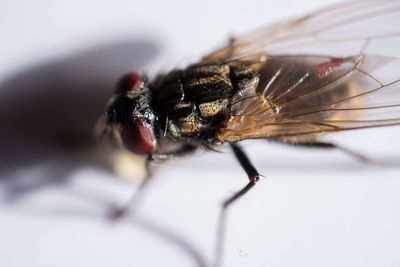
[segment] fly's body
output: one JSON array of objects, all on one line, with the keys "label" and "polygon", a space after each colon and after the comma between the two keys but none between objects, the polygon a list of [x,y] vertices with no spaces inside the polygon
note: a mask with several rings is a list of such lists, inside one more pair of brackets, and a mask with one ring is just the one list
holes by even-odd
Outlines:
[{"label": "fly's body", "polygon": [[104,128],[113,132],[115,137],[134,153],[149,155],[150,160],[163,159],[199,148],[211,148],[226,143],[233,143],[246,139],[268,138],[288,143],[305,144],[318,143],[321,137],[332,132],[400,124],[400,54],[398,50],[400,43],[398,19],[400,15],[400,2],[389,0],[369,0],[349,3],[345,6],[336,6],[318,11],[302,17],[269,26],[230,40],[225,46],[205,56],[201,61],[182,70],[175,70],[159,76],[153,81],[148,81],[146,77],[132,73],[123,77],[109,103]]},{"label": "fly's body", "polygon": [[[250,180],[242,189],[224,202],[221,219],[222,225],[226,208],[255,185],[259,178],[259,174],[237,142],[247,139],[268,139],[297,145],[339,149],[364,161],[369,161],[366,157],[320,139],[334,132],[375,127],[400,125],[400,34],[399,30],[400,2],[389,0],[370,0],[353,2],[320,10],[303,17],[274,24],[231,40],[223,47],[207,55],[198,63],[181,70],[174,70],[149,82],[146,77],[133,73],[127,75],[122,78],[108,105],[105,120],[105,131],[110,131],[129,150],[134,153],[147,155],[148,163],[155,160],[163,160],[191,153],[198,148],[212,149],[228,143]],[[217,248],[221,247],[222,238],[218,238]]]}]

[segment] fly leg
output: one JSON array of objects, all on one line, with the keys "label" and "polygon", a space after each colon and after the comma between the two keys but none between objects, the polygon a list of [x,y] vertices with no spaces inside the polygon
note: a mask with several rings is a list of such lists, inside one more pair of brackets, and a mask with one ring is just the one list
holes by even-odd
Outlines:
[{"label": "fly leg", "polygon": [[251,163],[247,156],[241,148],[236,144],[231,144],[231,146],[236,157],[242,167],[245,171],[248,176],[249,180],[248,184],[234,195],[224,201],[223,206],[223,210],[224,210],[231,204],[246,193],[258,182],[259,178],[259,173]]},{"label": "fly leg", "polygon": [[184,147],[178,148],[176,150],[164,153],[153,153],[150,155],[151,161],[156,161],[156,162],[174,159],[178,159],[192,153],[196,150],[197,146],[187,145],[182,146]]},{"label": "fly leg", "polygon": [[229,40],[228,46],[227,48],[228,58],[233,57],[235,50],[235,44],[236,38],[232,37],[230,37]]},{"label": "fly leg", "polygon": [[141,199],[142,201],[143,194],[149,183],[152,177],[151,170],[151,163],[154,162],[162,161],[166,160],[179,158],[191,153],[195,151],[196,147],[190,145],[186,145],[176,150],[166,153],[154,153],[149,155],[146,160],[145,166],[146,170],[146,174],[143,180],[139,185],[137,189],[131,196],[127,202],[123,205],[119,207],[114,208],[111,213],[111,219],[118,219],[125,215],[129,212],[132,214],[134,213],[135,209],[140,203]]},{"label": "fly leg", "polygon": [[144,178],[141,182],[136,190],[125,204],[121,206],[113,208],[110,215],[111,219],[114,220],[119,219],[126,215],[129,210],[132,214],[134,210],[134,208],[138,206],[145,190],[152,176],[151,173],[151,169],[150,165],[151,165],[152,158],[149,156],[146,160],[145,166],[146,172],[146,174]]},{"label": "fly leg", "polygon": [[222,263],[223,246],[226,215],[227,210],[229,206],[250,190],[258,182],[259,178],[259,174],[246,155],[242,149],[238,145],[233,143],[231,146],[236,158],[248,176],[249,182],[239,191],[224,201],[220,212],[220,216],[218,221],[218,225],[216,241],[216,245],[214,267],[220,267]]},{"label": "fly leg", "polygon": [[368,157],[346,148],[332,143],[326,142],[320,142],[316,141],[318,142],[302,143],[296,143],[293,145],[299,146],[315,148],[334,149],[340,150],[348,155],[353,157],[365,163],[372,164],[380,164],[379,162]]}]

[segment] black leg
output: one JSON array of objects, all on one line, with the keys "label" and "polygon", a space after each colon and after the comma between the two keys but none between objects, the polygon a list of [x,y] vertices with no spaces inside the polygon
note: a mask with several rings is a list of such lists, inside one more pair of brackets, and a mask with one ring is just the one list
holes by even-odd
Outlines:
[{"label": "black leg", "polygon": [[256,184],[259,179],[259,174],[255,168],[251,163],[246,155],[240,147],[236,144],[231,144],[231,146],[236,157],[248,176],[249,180],[248,184],[246,186],[231,197],[229,199],[225,200],[223,204],[223,208],[226,208],[232,203],[246,193]]},{"label": "black leg", "polygon": [[149,156],[146,160],[145,166],[146,170],[146,175],[142,181],[139,185],[137,189],[131,196],[127,202],[123,205],[119,207],[114,208],[111,213],[111,219],[115,220],[118,219],[122,218],[124,216],[129,212],[133,214],[135,209],[139,204],[143,194],[152,176],[151,175],[151,167],[150,167],[152,160],[153,159]]},{"label": "black leg", "polygon": [[229,55],[228,58],[230,58],[234,56],[235,49],[234,45],[235,41],[235,38],[234,37],[230,37],[228,47],[228,51]]},{"label": "black leg", "polygon": [[152,176],[151,173],[151,162],[156,161],[161,161],[178,158],[186,155],[191,153],[195,151],[196,147],[188,145],[186,145],[177,149],[177,150],[166,153],[156,153],[150,154],[146,160],[146,175],[143,180],[138,187],[125,204],[119,207],[114,208],[111,213],[111,218],[115,220],[125,216],[129,212],[132,216],[135,210],[135,209],[139,204],[141,200],[146,187],[147,187]]},{"label": "black leg", "polygon": [[294,145],[298,146],[319,148],[328,149],[336,149],[341,151],[363,162],[371,164],[378,164],[380,163],[363,155],[343,147],[332,143],[326,142],[312,142],[310,143],[295,143]]},{"label": "black leg", "polygon": [[222,264],[223,246],[225,225],[226,215],[227,208],[234,202],[249,191],[256,184],[259,179],[259,174],[255,168],[251,163],[246,155],[243,151],[238,145],[233,143],[231,146],[236,157],[239,162],[247,174],[250,181],[239,191],[229,198],[224,201],[222,207],[219,218],[216,242],[216,247],[214,265],[216,267],[220,267]]},{"label": "black leg", "polygon": [[185,145],[173,151],[168,152],[164,153],[152,153],[151,156],[151,160],[156,161],[163,161],[167,160],[180,158],[189,154],[193,153],[197,148],[196,146],[189,145]]}]

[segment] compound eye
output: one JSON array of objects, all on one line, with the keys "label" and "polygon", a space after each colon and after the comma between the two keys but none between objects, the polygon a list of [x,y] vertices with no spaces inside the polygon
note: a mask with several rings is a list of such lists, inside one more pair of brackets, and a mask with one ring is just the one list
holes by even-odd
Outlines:
[{"label": "compound eye", "polygon": [[119,81],[117,85],[117,90],[116,88],[117,93],[125,93],[129,91],[133,91],[138,89],[139,87],[139,82],[140,78],[138,74],[136,73],[127,73],[129,74],[125,74]]},{"label": "compound eye", "polygon": [[128,150],[134,153],[139,154],[146,155],[151,153],[153,148],[152,136],[149,127],[140,119],[136,119],[131,123],[123,128],[121,134],[121,138],[124,145]]}]

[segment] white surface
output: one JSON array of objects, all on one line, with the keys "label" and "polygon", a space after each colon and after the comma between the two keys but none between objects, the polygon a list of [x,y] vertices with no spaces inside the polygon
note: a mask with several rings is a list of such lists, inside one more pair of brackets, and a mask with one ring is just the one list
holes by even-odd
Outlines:
[{"label": "white surface", "polygon": [[[49,142],[36,127],[46,127],[47,115],[42,125],[31,125],[31,131],[16,133],[4,128],[10,141],[2,139],[0,205],[0,266],[204,266],[211,263],[218,211],[221,201],[244,185],[247,178],[230,153],[212,153],[198,152],[194,157],[160,166],[135,219],[111,223],[105,216],[111,206],[125,202],[134,186],[118,180],[114,176],[83,160],[74,152],[57,143],[58,138]],[[300,14],[335,1],[255,1],[128,1],[4,1],[0,4],[1,62],[0,83],[12,79],[31,83],[55,75],[56,82],[47,81],[25,89],[68,82],[71,88],[75,85],[102,86],[104,99],[119,75],[133,68],[153,74],[193,61],[235,32],[242,32],[294,14]],[[400,266],[400,168],[367,166],[339,152],[300,149],[259,141],[242,144],[264,177],[257,187],[229,210],[224,266]],[[399,159],[399,127],[345,133],[334,137],[338,142],[379,159]],[[54,86],[51,96],[22,91],[13,102],[1,103],[8,113],[1,112],[0,119],[10,122],[13,112],[25,109],[18,103],[29,101],[47,103],[53,100],[60,87]],[[23,128],[35,114],[32,107],[27,114],[11,122]],[[73,117],[56,127],[76,134]],[[97,99],[98,111],[91,109],[92,115],[101,112],[101,100]],[[84,117],[72,104],[70,112]],[[91,95],[82,87],[82,95],[87,98]],[[67,78],[58,77],[64,71]],[[86,130],[85,124],[78,129]]]}]

